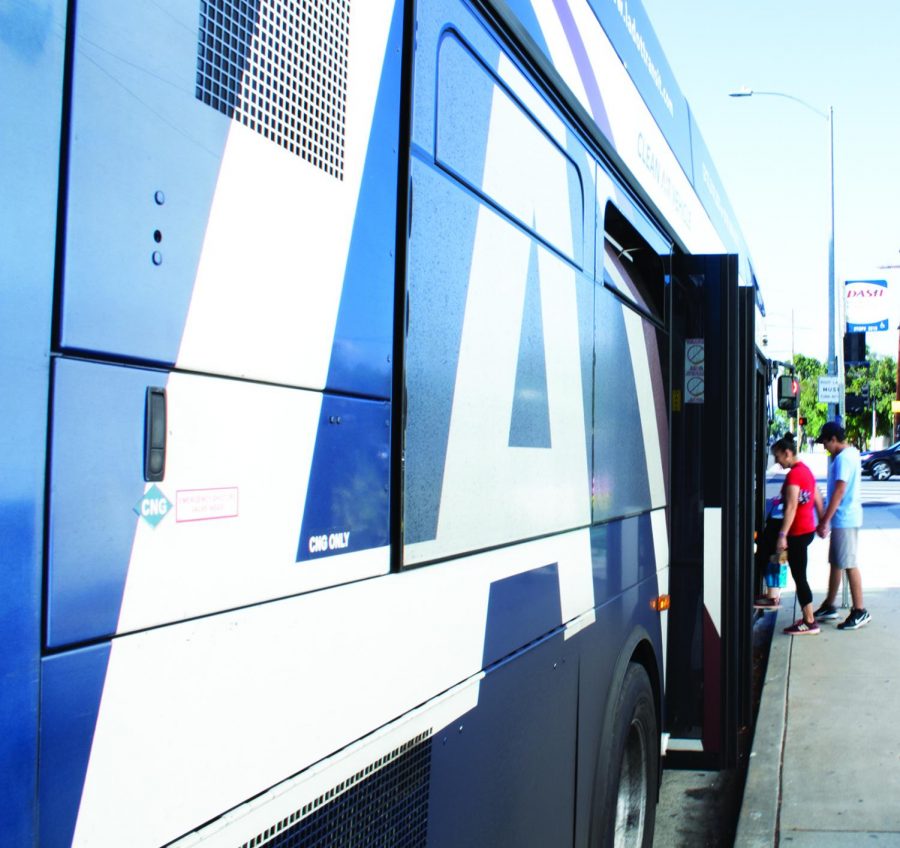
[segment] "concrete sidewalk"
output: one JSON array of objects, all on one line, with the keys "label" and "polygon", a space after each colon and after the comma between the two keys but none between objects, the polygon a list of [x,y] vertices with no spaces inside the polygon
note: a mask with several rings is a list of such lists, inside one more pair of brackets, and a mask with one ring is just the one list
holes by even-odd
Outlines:
[{"label": "concrete sidewalk", "polygon": [[[863,845],[900,846],[900,504],[866,506],[858,545],[865,604],[873,619],[858,631],[837,631],[836,626],[850,610],[840,609],[838,620],[820,623],[822,630],[818,636],[788,637],[781,631],[800,616],[793,593],[785,591],[775,625],[735,842],[738,848],[783,845],[824,848]],[[827,541],[816,539],[810,547],[809,577],[816,607],[823,600],[828,578]],[[819,478],[824,477],[824,464],[821,470],[805,454],[801,456]]]}]

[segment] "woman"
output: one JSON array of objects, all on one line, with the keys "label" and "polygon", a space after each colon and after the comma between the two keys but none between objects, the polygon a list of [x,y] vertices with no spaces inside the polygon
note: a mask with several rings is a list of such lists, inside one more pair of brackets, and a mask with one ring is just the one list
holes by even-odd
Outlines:
[{"label": "woman", "polygon": [[812,593],[807,580],[807,548],[815,536],[816,527],[824,512],[821,495],[816,486],[815,477],[807,466],[798,459],[793,436],[789,435],[775,442],[772,448],[774,458],[788,473],[782,488],[782,502],[784,506],[784,515],[775,548],[777,555],[786,550],[792,577],[796,586],[797,599],[802,610],[802,618],[783,630],[788,635],[814,635],[820,632],[813,610]]}]

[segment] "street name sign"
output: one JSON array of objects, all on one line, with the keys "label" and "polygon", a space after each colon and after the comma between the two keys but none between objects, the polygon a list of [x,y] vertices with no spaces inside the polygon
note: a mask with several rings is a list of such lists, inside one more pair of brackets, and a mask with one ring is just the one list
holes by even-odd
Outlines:
[{"label": "street name sign", "polygon": [[840,381],[838,376],[829,375],[818,377],[818,402],[823,403],[839,403],[840,399]]}]

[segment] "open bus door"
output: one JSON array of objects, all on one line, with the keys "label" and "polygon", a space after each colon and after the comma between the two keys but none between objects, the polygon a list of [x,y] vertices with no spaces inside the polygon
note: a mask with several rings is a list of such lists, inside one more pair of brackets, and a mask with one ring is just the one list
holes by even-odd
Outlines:
[{"label": "open bus door", "polygon": [[670,736],[667,764],[674,767],[732,768],[746,749],[752,717],[752,651],[753,531],[759,519],[755,496],[759,449],[764,438],[764,414],[758,415],[765,384],[765,363],[756,354],[754,289],[739,287],[737,256],[674,256],[672,286],[671,529],[670,609],[667,665],[666,728]]}]

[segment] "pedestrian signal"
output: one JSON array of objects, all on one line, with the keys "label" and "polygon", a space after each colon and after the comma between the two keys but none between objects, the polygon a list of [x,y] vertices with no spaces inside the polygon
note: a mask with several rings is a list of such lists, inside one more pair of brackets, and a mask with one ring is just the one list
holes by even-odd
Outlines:
[{"label": "pedestrian signal", "polygon": [[801,427],[805,427],[807,423],[807,417],[803,416],[799,416],[798,421],[798,422]]},{"label": "pedestrian signal", "polygon": [[787,411],[796,411],[799,405],[800,384],[796,377],[789,375],[785,375],[778,378],[778,408]]}]

